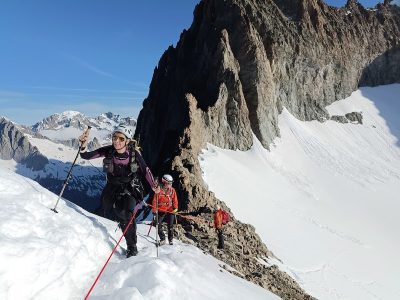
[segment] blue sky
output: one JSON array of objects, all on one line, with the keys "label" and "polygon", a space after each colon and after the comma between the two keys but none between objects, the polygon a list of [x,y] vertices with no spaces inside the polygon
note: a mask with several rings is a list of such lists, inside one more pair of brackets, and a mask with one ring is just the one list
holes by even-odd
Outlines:
[{"label": "blue sky", "polygon": [[[148,0],[144,1],[130,0],[40,0],[0,1],[0,116],[4,116],[20,124],[30,125],[54,113],[69,110],[77,110],[89,116],[96,116],[103,112],[111,111],[126,116],[136,116],[147,94],[153,71],[164,51],[171,45],[175,45],[183,29],[190,27],[193,17],[193,9],[200,0]],[[378,1],[360,1],[366,7],[373,7]],[[345,1],[330,1],[330,5],[343,6]]]}]

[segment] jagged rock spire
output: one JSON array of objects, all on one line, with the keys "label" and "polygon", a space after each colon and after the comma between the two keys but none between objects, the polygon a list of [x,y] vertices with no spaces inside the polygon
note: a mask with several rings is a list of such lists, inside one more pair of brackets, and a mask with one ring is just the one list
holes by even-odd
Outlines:
[{"label": "jagged rock spire", "polygon": [[[365,9],[355,1],[349,1],[345,8],[333,8],[318,0],[263,0],[206,0],[196,6],[192,27],[182,33],[176,48],[170,47],[163,55],[154,73],[149,92],[139,116],[136,137],[140,137],[144,156],[156,173],[173,172],[180,199],[180,208],[206,214],[218,201],[203,183],[198,155],[208,142],[224,148],[247,150],[252,146],[253,133],[267,149],[275,137],[279,136],[278,116],[284,107],[299,119],[324,121],[328,117],[325,107],[335,101],[344,98],[361,85],[374,85],[400,81],[399,61],[400,27],[400,14],[390,6],[373,11]],[[252,275],[256,264],[250,266],[239,262],[248,259],[243,253],[267,253],[257,235],[250,234],[253,241],[243,246],[238,239],[231,254],[238,257],[235,267],[255,282],[265,286],[270,283],[267,270],[258,278]],[[307,297],[294,285],[281,283],[279,295],[284,298],[302,299]],[[253,231],[236,220],[234,228],[245,234]],[[207,228],[192,228],[191,235],[202,234]]]}]

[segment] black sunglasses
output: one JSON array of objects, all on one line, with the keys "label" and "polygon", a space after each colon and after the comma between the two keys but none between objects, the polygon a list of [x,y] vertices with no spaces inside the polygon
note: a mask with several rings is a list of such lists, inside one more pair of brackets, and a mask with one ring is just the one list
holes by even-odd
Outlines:
[{"label": "black sunglasses", "polygon": [[113,135],[112,140],[115,141],[120,140],[118,141],[123,142],[127,139],[124,137],[118,136],[114,136]]}]

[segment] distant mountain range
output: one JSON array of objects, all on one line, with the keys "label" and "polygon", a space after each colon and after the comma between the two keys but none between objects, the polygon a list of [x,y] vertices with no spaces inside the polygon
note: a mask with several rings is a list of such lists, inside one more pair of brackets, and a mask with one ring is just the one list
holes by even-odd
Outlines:
[{"label": "distant mountain range", "polygon": [[[77,153],[79,135],[89,126],[93,127],[90,134],[89,150],[111,143],[111,133],[120,123],[131,127],[134,132],[136,125],[136,120],[131,117],[122,117],[109,112],[93,118],[76,111],[67,111],[60,114],[54,114],[31,126],[19,125],[4,117],[0,117],[0,164],[20,174],[35,180],[54,193],[59,194],[63,183]],[[72,177],[63,195],[67,199],[90,211],[95,211],[100,205],[100,194],[105,182],[105,175],[102,171],[102,160],[85,161],[78,158],[77,164],[74,168]]]},{"label": "distant mountain range", "polygon": [[79,146],[78,145],[77,137],[89,126],[92,126],[91,134],[92,140],[98,145],[103,145],[111,142],[110,137],[110,133],[120,124],[124,124],[130,126],[134,129],[136,128],[136,120],[131,117],[121,117],[110,112],[102,114],[94,118],[88,117],[77,111],[67,111],[60,114],[54,114],[33,125],[30,129],[32,133],[39,134],[52,140],[58,142],[75,147]]}]

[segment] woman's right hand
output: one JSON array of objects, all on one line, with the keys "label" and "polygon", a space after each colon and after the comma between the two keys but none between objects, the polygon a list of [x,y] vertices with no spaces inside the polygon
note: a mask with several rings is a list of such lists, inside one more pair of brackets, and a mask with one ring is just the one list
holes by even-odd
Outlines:
[{"label": "woman's right hand", "polygon": [[87,136],[85,131],[83,134],[78,137],[80,138],[78,138],[81,143],[81,144],[85,144],[87,140]]},{"label": "woman's right hand", "polygon": [[79,136],[80,145],[81,151],[85,151],[87,146],[88,137],[85,131],[81,136]]},{"label": "woman's right hand", "polygon": [[89,125],[88,128],[80,135],[78,139],[81,144],[80,143],[80,148],[82,152],[85,151],[87,146],[89,135],[91,128]]}]

